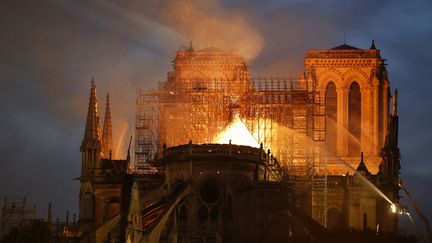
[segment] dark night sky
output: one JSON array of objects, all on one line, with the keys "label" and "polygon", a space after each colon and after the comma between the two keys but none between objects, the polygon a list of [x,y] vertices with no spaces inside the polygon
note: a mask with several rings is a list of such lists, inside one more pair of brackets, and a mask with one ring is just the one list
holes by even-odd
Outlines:
[{"label": "dark night sky", "polygon": [[0,197],[26,197],[38,206],[38,214],[45,217],[48,202],[53,202],[55,215],[64,217],[66,208],[77,213],[79,184],[71,179],[79,176],[80,164],[79,146],[82,139],[91,77],[95,77],[100,102],[108,90],[112,95],[112,111],[114,118],[115,140],[119,140],[121,131],[125,131],[125,138],[119,146],[121,151],[126,150],[124,142],[133,132],[136,89],[154,87],[164,79],[176,50],[185,46],[192,38],[196,48],[218,46],[227,49],[237,49],[249,59],[252,76],[296,76],[302,68],[305,49],[326,49],[342,44],[345,28],[347,44],[368,49],[373,38],[387,60],[392,88],[399,88],[400,144],[402,156],[402,177],[428,218],[432,219],[432,199],[430,185],[432,181],[432,164],[430,160],[432,112],[430,99],[432,88],[432,48],[432,1],[379,1],[375,0],[347,1],[326,0],[318,1],[283,0],[263,1],[218,0],[200,1],[71,1],[62,0],[42,1],[3,0],[0,5],[0,172]]}]

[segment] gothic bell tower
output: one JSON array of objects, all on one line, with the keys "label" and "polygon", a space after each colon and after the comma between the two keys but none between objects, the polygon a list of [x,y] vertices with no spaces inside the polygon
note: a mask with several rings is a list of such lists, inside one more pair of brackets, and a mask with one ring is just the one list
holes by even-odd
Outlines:
[{"label": "gothic bell tower", "polygon": [[[315,81],[315,90],[325,99],[326,107],[326,133],[327,147],[330,154],[336,155],[348,162],[355,168],[358,164],[361,152],[364,153],[366,165],[373,174],[377,174],[381,160],[380,151],[384,145],[389,117],[389,82],[384,61],[380,54],[380,50],[376,48],[373,41],[369,49],[361,49],[345,44],[326,50],[308,50],[305,59],[305,68]],[[338,165],[329,161],[329,174],[341,175],[347,172],[343,165]]]},{"label": "gothic bell tower", "polygon": [[95,217],[94,203],[95,201],[95,193],[92,182],[95,170],[100,162],[102,149],[101,136],[101,131],[99,123],[98,108],[98,103],[96,95],[96,87],[93,78],[91,84],[90,95],[87,116],[86,124],[83,141],[82,141],[80,149],[82,157],[80,184],[79,207],[80,212],[79,215],[79,221],[81,225],[88,229],[93,224]]}]

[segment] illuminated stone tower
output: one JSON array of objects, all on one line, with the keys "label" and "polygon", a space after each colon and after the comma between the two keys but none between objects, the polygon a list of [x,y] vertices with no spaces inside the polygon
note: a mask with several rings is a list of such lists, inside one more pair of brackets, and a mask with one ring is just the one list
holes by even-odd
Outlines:
[{"label": "illuminated stone tower", "polygon": [[[316,78],[316,90],[326,97],[326,116],[327,146],[330,155],[334,154],[349,162],[355,168],[360,158],[360,153],[364,152],[365,162],[371,173],[376,174],[381,162],[380,151],[384,144],[388,124],[389,83],[384,61],[380,55],[380,50],[376,49],[374,42],[369,49],[359,49],[345,44],[328,50],[308,50],[305,59],[305,69]],[[347,171],[343,166],[329,160],[329,174],[341,175]]]},{"label": "illuminated stone tower", "polygon": [[394,204],[399,202],[398,176],[400,167],[399,160],[399,150],[397,146],[397,110],[395,105],[392,113],[389,112],[389,82],[385,63],[373,41],[369,49],[359,49],[345,44],[328,50],[308,50],[304,61],[306,70],[316,82],[315,89],[325,99],[326,119],[326,143],[328,154],[327,213],[327,227],[331,229],[341,228],[370,229],[378,228],[383,231],[397,231],[397,216],[391,213],[389,202],[380,197],[356,175],[350,176],[345,173],[353,174],[350,170],[335,158],[339,157],[346,161],[360,173],[384,192]]},{"label": "illuminated stone tower", "polygon": [[[233,110],[238,109],[242,95],[246,93],[250,87],[246,62],[238,52],[232,51],[223,51],[213,48],[208,48],[201,50],[195,50],[191,44],[186,50],[178,51],[173,62],[173,69],[168,74],[167,80],[164,84],[159,99],[164,102],[159,106],[160,112],[158,118],[158,126],[159,152],[163,143],[169,146],[174,146],[187,143],[191,140],[195,143],[211,143],[233,117]],[[145,138],[146,134],[137,132],[138,144],[146,144],[149,139]],[[147,100],[143,105],[150,104]],[[144,119],[148,121],[153,119]],[[151,110],[151,108],[144,109]]]},{"label": "illuminated stone tower", "polygon": [[208,48],[195,51],[191,43],[188,49],[184,51],[178,51],[173,62],[173,71],[169,72],[169,79],[178,79],[178,80],[191,78],[214,79],[226,79],[230,80],[241,79],[246,79],[248,75],[246,62],[242,56],[236,51],[224,51],[214,48]]},{"label": "illuminated stone tower", "polygon": [[86,125],[84,136],[80,149],[81,150],[82,158],[80,185],[79,206],[80,210],[79,215],[79,221],[85,231],[90,229],[93,224],[95,219],[94,208],[95,195],[92,181],[95,169],[98,165],[100,163],[102,147],[101,140],[101,131],[99,123],[98,108],[98,103],[96,95],[96,87],[93,79],[92,78]]},{"label": "illuminated stone tower", "polygon": [[111,232],[120,221],[120,211],[123,199],[124,187],[128,185],[126,182],[128,174],[129,160],[113,160],[110,156],[110,152],[112,144],[112,135],[110,105],[108,95],[105,116],[103,139],[101,136],[101,132],[98,113],[98,102],[96,94],[96,85],[92,79],[84,139],[81,144],[82,166],[80,180],[79,209],[79,221],[81,242],[105,242],[109,237],[113,237],[119,232]]},{"label": "illuminated stone tower", "polygon": [[[242,56],[236,51],[224,51],[214,48],[208,48],[195,51],[191,43],[188,49],[184,51],[178,51],[174,60],[173,61],[173,70],[168,73],[168,77],[166,87],[170,89],[174,86],[177,88],[185,89],[218,91],[229,90],[238,94],[242,88],[244,91],[247,87],[248,71],[246,62]],[[230,87],[225,86],[229,83]]]}]

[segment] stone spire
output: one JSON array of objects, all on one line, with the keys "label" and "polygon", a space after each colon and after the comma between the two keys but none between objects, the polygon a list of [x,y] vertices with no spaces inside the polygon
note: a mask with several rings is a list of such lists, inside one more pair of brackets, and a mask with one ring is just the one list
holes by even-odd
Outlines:
[{"label": "stone spire", "polygon": [[113,147],[113,143],[112,124],[110,106],[110,98],[109,93],[107,93],[106,98],[106,104],[104,120],[103,128],[102,143],[102,152],[104,156],[105,157],[109,156],[112,151]]},{"label": "stone spire", "polygon": [[82,150],[86,148],[92,148],[96,145],[100,146],[101,136],[101,131],[99,123],[98,108],[98,103],[96,95],[96,88],[95,83],[92,77],[88,110],[84,138],[82,142],[81,149]]}]

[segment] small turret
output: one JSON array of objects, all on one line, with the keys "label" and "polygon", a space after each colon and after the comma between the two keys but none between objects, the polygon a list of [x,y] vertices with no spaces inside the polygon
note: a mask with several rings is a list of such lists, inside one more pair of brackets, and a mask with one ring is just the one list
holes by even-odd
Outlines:
[{"label": "small turret", "polygon": [[363,152],[361,152],[361,157],[360,162],[356,170],[360,172],[364,175],[369,175],[371,174],[368,169],[365,163],[364,164],[364,159]]},{"label": "small turret", "polygon": [[398,92],[396,88],[392,97],[392,111],[390,115],[390,119],[389,120],[387,133],[385,141],[384,148],[390,148],[395,149],[393,148],[398,148],[398,115],[397,106]]},{"label": "small turret", "polygon": [[103,128],[102,141],[102,154],[106,159],[109,155],[111,158],[111,155],[113,147],[113,143],[112,124],[111,118],[110,103],[110,98],[109,93],[107,93],[106,98],[106,104],[105,111]]},{"label": "small turret", "polygon": [[370,48],[368,49],[376,49],[376,47],[373,39],[372,42],[372,43]]},{"label": "small turret", "polygon": [[192,41],[190,41],[190,44],[188,49],[186,50],[189,52],[194,52],[194,47],[193,49]]}]

